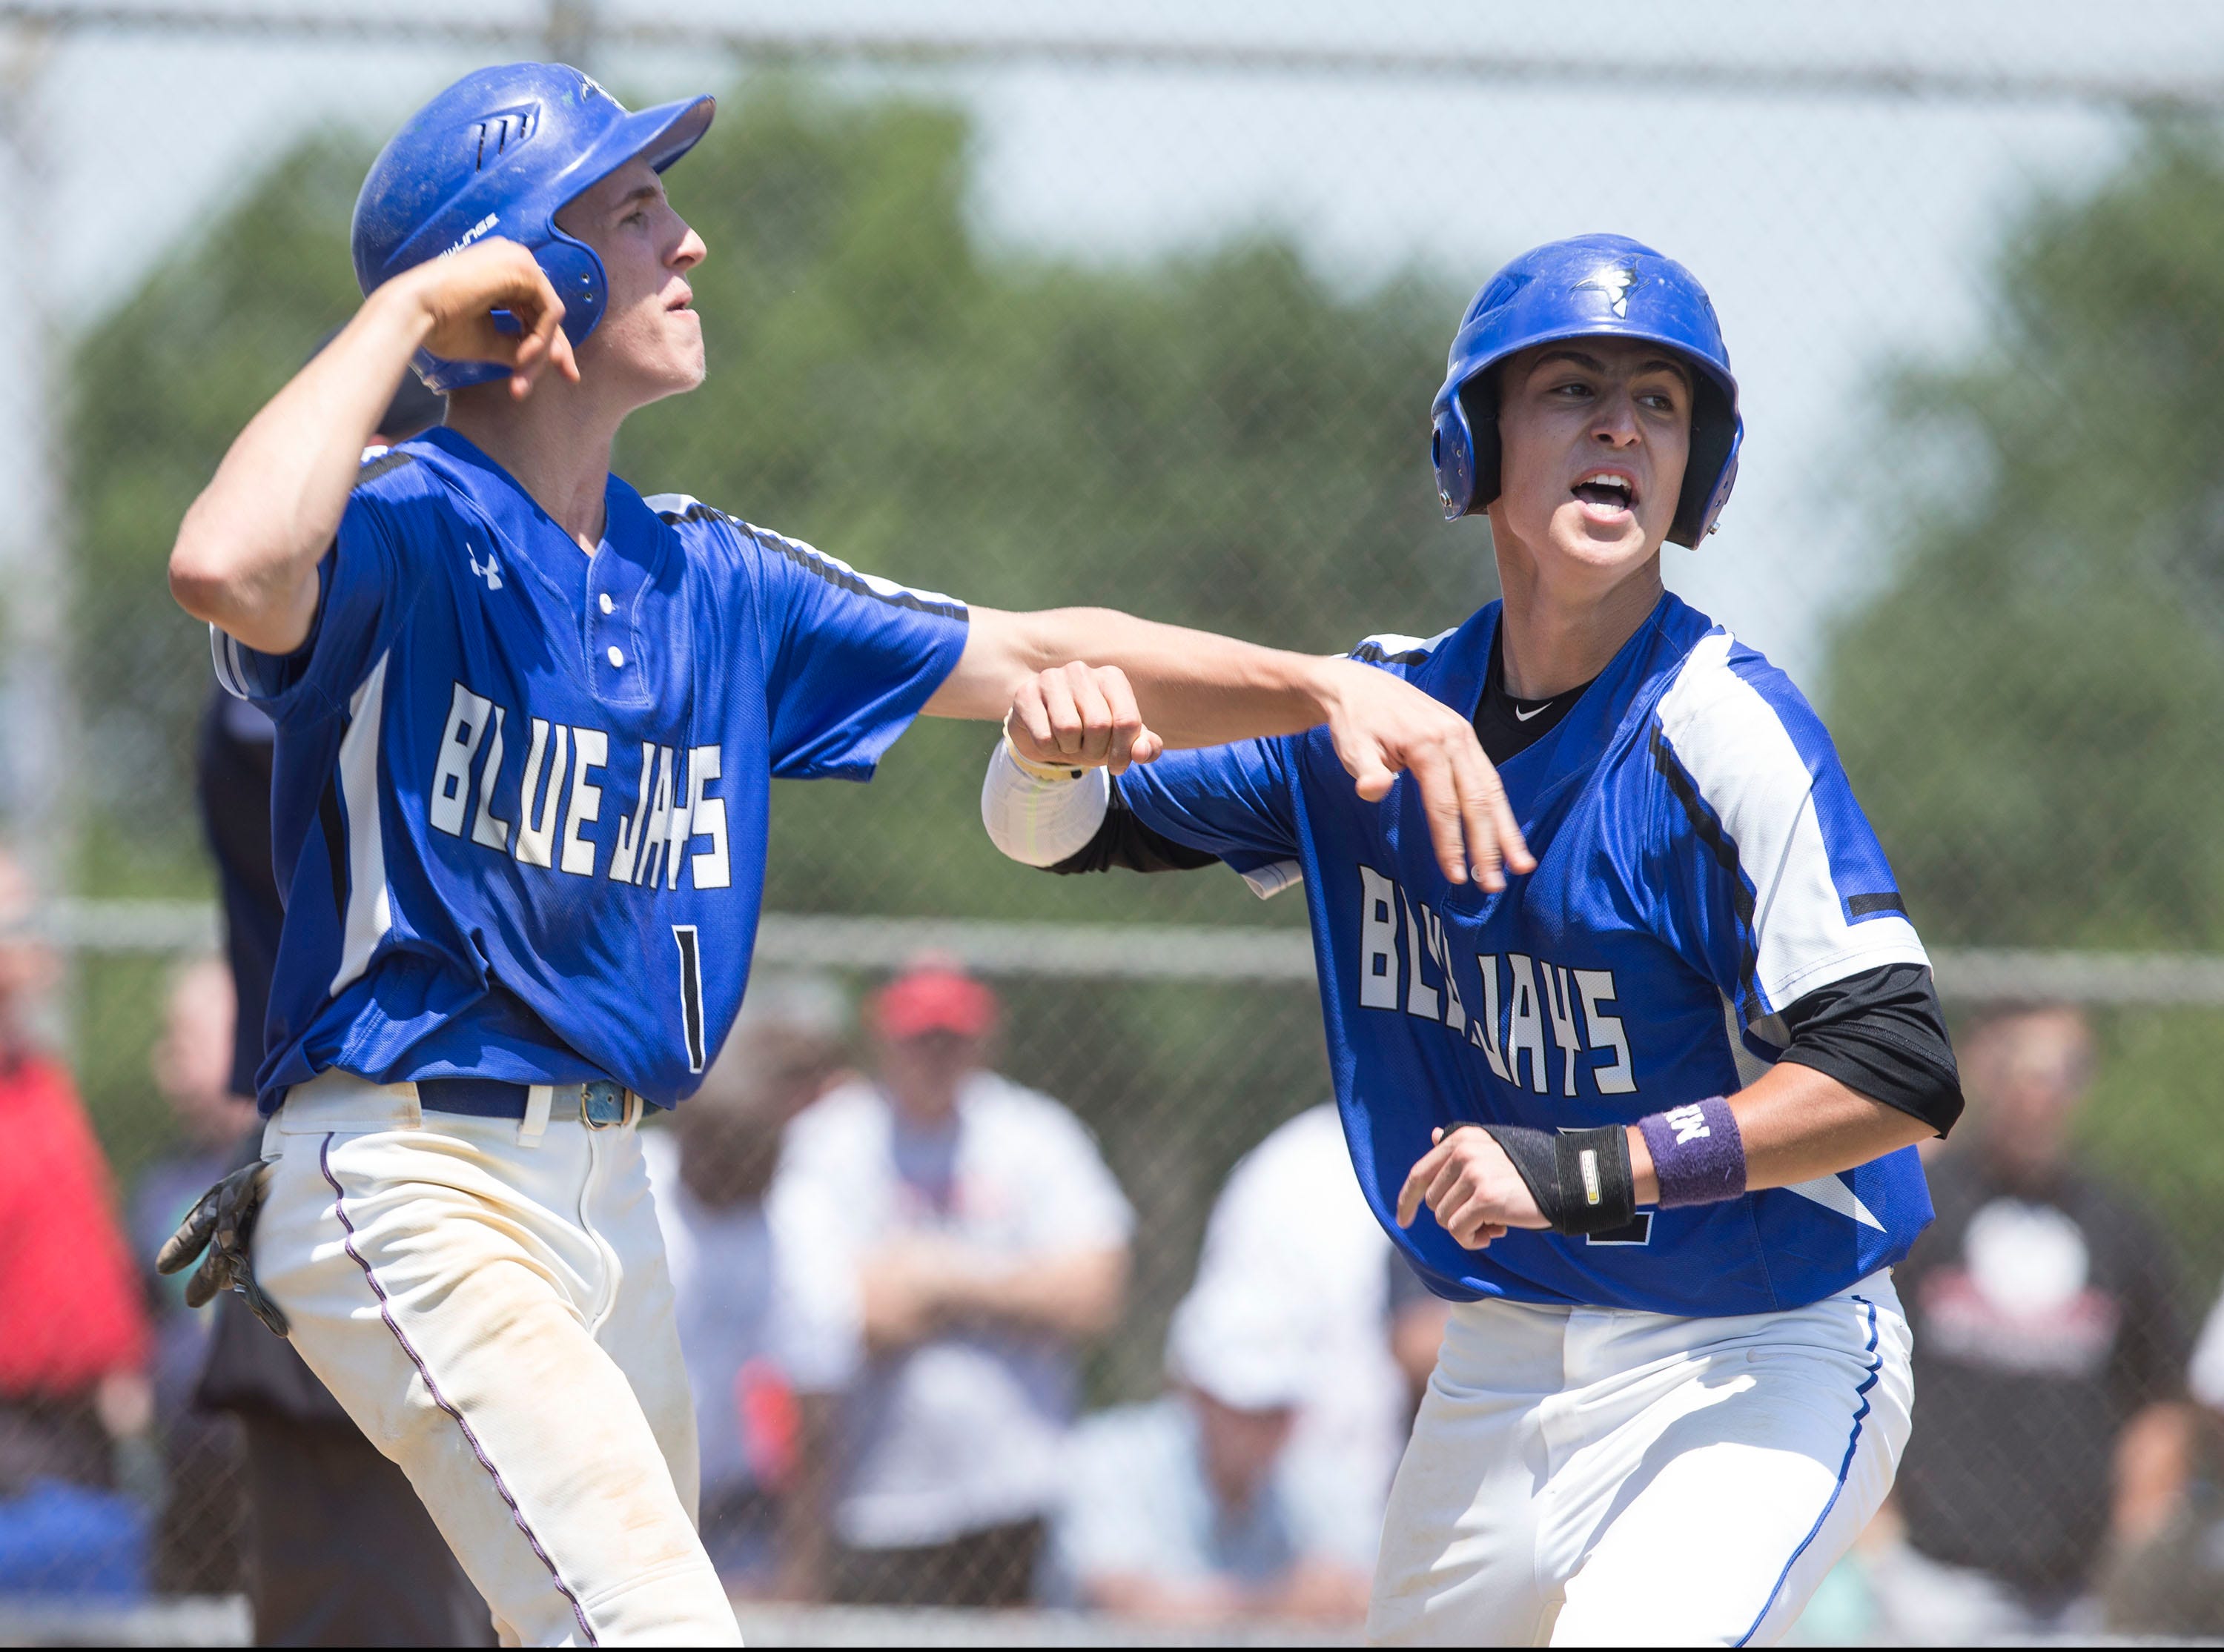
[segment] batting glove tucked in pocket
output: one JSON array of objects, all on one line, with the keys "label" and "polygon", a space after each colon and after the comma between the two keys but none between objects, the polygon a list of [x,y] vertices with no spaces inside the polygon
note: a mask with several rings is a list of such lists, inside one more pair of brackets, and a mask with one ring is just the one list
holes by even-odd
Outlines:
[{"label": "batting glove tucked in pocket", "polygon": [[187,1282],[185,1294],[187,1305],[199,1308],[226,1288],[239,1292],[257,1318],[274,1333],[284,1337],[289,1327],[281,1309],[261,1289],[253,1275],[249,1246],[266,1184],[269,1162],[258,1159],[234,1171],[203,1195],[176,1231],[160,1248],[155,1263],[159,1272],[167,1276],[181,1271],[206,1252],[197,1271]]}]

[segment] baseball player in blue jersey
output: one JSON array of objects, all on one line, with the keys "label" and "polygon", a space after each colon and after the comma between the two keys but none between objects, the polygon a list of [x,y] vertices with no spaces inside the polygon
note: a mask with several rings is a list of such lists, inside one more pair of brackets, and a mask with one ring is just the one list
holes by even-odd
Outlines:
[{"label": "baseball player in blue jersey", "polygon": [[[208,1249],[191,1295],[232,1285],[293,1342],[369,1436],[404,1469],[512,1644],[735,1642],[735,1619],[694,1529],[696,1444],[661,1245],[634,1129],[645,1106],[674,1104],[698,1085],[742,999],[761,896],[772,778],[862,779],[916,714],[1000,719],[1017,698],[1051,746],[1089,763],[1328,724],[1359,785],[1379,798],[1403,771],[1429,793],[1450,880],[1498,882],[1496,842],[1519,842],[1473,729],[1437,699],[1366,666],[1286,655],[1093,609],[1003,615],[884,581],[680,495],[644,498],[607,470],[614,435],[631,410],[700,382],[705,357],[686,276],[706,249],[667,198],[661,175],[708,128],[708,97],[631,113],[576,69],[529,63],[475,73],[432,101],[381,153],[357,204],[352,249],[365,304],[338,337],[248,426],[181,526],[169,567],[179,602],[210,624],[219,675],[275,719],[274,854],[286,905],[259,1081],[265,1160],[213,1189],[161,1258],[172,1270]],[[362,461],[371,426],[409,364],[451,399],[447,426]]]},{"label": "baseball player in blue jersey", "polygon": [[1789,680],[1750,647],[1663,590],[1662,543],[1700,544],[1730,492],[1742,430],[1735,383],[1710,301],[1684,267],[1626,237],[1589,236],[1536,249],[1499,272],[1466,312],[1434,411],[1433,455],[1447,517],[1488,510],[1504,597],[1435,638],[1373,637],[1354,652],[1469,717],[1501,776],[1528,847],[1502,892],[1440,876],[1409,787],[1378,808],[1356,804],[1328,747],[1310,733],[1178,753],[1116,777],[1059,757],[1040,715],[1020,706],[983,787],[984,820],[1008,854],[1062,871],[1231,865],[1265,895],[1304,884],[1341,1117],[1363,1191],[1410,1263],[1456,1307],[1389,1504],[1368,1628],[1384,1643],[1741,1643],[1777,1639],[1886,1496],[1910,1425],[1909,1338],[1888,1272],[1931,1216],[1914,1144],[1951,1126],[1962,1097],[1924,952],[1822,723]]}]

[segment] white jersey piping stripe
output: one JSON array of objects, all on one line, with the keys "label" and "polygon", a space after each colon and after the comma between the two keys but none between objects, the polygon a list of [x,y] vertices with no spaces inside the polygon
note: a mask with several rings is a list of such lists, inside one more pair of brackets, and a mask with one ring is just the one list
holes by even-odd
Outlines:
[{"label": "white jersey piping stripe", "polygon": [[1403,634],[1378,634],[1364,638],[1350,651],[1348,657],[1363,663],[1416,665],[1425,662],[1439,645],[1454,634],[1457,627],[1450,627],[1425,640]]},{"label": "white jersey piping stripe", "polygon": [[212,665],[219,685],[224,691],[244,701],[251,697],[241,665],[237,641],[211,621],[209,627]]},{"label": "white jersey piping stripe", "polygon": [[380,739],[387,655],[382,653],[350,700],[350,728],[341,741],[337,775],[346,820],[348,879],[342,957],[327,993],[333,996],[363,973],[376,948],[392,924],[380,818]]},{"label": "white jersey piping stripe", "polygon": [[1774,1012],[1818,984],[1890,962],[1930,962],[1912,926],[1903,915],[1877,915],[1854,926],[1847,920],[1815,804],[1812,775],[1774,708],[1728,665],[1734,639],[1719,629],[1696,645],[1659,705],[1659,736],[1717,820],[1753,893],[1754,985],[1761,1002],[1747,1010]]},{"label": "white jersey piping stripe", "polygon": [[1303,864],[1294,858],[1277,861],[1240,873],[1245,883],[1260,899],[1269,899],[1304,883]]}]

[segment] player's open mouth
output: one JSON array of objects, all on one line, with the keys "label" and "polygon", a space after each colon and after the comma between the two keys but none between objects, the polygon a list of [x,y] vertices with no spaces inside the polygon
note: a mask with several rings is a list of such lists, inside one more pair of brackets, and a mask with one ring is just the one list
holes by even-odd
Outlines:
[{"label": "player's open mouth", "polygon": [[1633,479],[1618,472],[1599,470],[1587,474],[1574,483],[1570,490],[1573,496],[1584,504],[1610,514],[1633,510],[1637,501],[1637,490]]}]

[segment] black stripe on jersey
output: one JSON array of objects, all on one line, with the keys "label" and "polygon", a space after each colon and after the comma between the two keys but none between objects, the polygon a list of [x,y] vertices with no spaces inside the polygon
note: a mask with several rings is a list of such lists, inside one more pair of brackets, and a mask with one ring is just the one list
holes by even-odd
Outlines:
[{"label": "black stripe on jersey", "polygon": [[1349,658],[1362,663],[1417,665],[1425,663],[1431,657],[1431,650],[1425,648],[1416,648],[1395,653],[1387,653],[1381,644],[1371,640],[1362,643],[1350,652]]},{"label": "black stripe on jersey", "polygon": [[1742,997],[1755,1013],[1761,1011],[1757,991],[1758,942],[1753,895],[1740,871],[1737,848],[1699,795],[1694,781],[1675,756],[1657,722],[1650,732],[1650,749],[1659,769],[1700,838],[1728,873],[1742,938],[1738,974]]},{"label": "black stripe on jersey", "polygon": [[1880,912],[1894,912],[1905,915],[1907,911],[1900,892],[1892,890],[1878,892],[1857,894],[1847,898],[1847,905],[1849,917],[1856,918]]},{"label": "black stripe on jersey", "polygon": [[683,521],[718,520],[746,534],[761,547],[776,552],[808,572],[848,591],[898,607],[956,619],[966,619],[969,611],[960,603],[932,601],[909,590],[891,593],[875,589],[861,577],[808,553],[782,537],[761,531],[745,521],[698,501],[684,513],[660,512],[660,520],[675,526]]},{"label": "black stripe on jersey", "polygon": [[1621,1226],[1589,1234],[1586,1238],[1587,1245],[1643,1246],[1649,1245],[1653,1212],[1640,1210],[1630,1222]]},{"label": "black stripe on jersey", "polygon": [[[961,604],[932,601],[907,589],[893,593],[876,590],[859,576],[807,553],[788,541],[774,537],[769,546],[806,571],[840,588],[894,606],[954,619],[967,619],[969,611]],[[766,537],[750,529],[758,544],[766,545]]]},{"label": "black stripe on jersey", "polygon": [[684,1037],[691,1073],[702,1073],[705,1065],[704,1015],[701,984],[698,932],[697,925],[673,925],[673,933],[679,952],[681,972],[681,1009]]},{"label": "black stripe on jersey", "polygon": [[351,488],[358,488],[414,461],[414,456],[397,449],[389,449],[386,453],[363,466]]},{"label": "black stripe on jersey", "polygon": [[684,512],[659,512],[660,518],[667,524],[676,526],[684,521],[718,520],[747,531],[749,525],[738,519],[697,500]]},{"label": "black stripe on jersey", "polygon": [[329,777],[319,801],[318,814],[325,844],[337,919],[344,935],[346,924],[347,889],[347,858],[343,814],[338,787],[337,769]]}]

